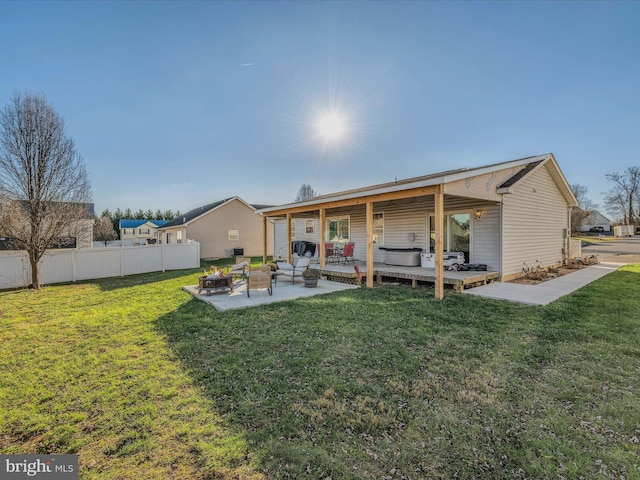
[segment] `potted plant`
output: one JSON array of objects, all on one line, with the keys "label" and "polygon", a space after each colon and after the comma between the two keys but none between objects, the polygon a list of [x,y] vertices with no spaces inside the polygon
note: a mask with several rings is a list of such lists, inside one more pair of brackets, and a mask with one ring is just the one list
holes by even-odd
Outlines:
[{"label": "potted plant", "polygon": [[302,276],[304,283],[304,287],[317,287],[317,283],[319,278],[321,277],[321,273],[319,269],[312,268],[308,268],[302,272]]}]

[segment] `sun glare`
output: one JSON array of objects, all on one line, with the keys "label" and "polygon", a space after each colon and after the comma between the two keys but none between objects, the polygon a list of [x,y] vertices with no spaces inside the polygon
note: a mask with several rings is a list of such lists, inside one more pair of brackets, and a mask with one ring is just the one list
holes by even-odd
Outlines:
[{"label": "sun glare", "polygon": [[343,117],[336,113],[329,113],[321,116],[317,124],[317,128],[320,135],[328,141],[337,141],[344,135],[347,129],[346,127],[346,123]]}]

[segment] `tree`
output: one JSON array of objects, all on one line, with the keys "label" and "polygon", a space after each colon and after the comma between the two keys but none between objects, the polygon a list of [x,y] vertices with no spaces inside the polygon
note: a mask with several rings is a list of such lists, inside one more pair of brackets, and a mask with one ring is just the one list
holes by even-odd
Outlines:
[{"label": "tree", "polygon": [[150,209],[148,209],[144,214],[144,219],[147,220],[153,220],[154,218],[154,212]]},{"label": "tree", "polygon": [[103,242],[106,247],[109,241],[116,240],[118,236],[113,226],[112,220],[107,216],[103,216],[103,217],[95,219],[94,230],[94,240]]},{"label": "tree", "polygon": [[155,212],[153,220],[162,220],[164,219],[162,211],[159,209]]},{"label": "tree", "polygon": [[635,166],[628,167],[624,173],[617,173],[607,174],[606,178],[610,181],[614,182],[614,187],[604,194],[605,207],[608,212],[622,220],[623,224],[636,224],[638,221],[637,210],[640,197],[640,167]]},{"label": "tree", "polygon": [[598,207],[588,196],[588,187],[578,184],[572,184],[571,188],[578,202],[578,207],[571,210],[571,224],[573,233],[579,232],[585,219]]},{"label": "tree", "polygon": [[45,251],[65,237],[78,236],[81,220],[87,219],[91,198],[90,185],[83,161],[72,138],[66,135],[63,119],[42,95],[30,93],[20,94],[16,93],[0,114],[0,227],[2,236],[12,238],[15,243],[28,254],[31,270],[31,284],[36,290],[40,288],[39,262]]},{"label": "tree", "polygon": [[108,217],[111,222],[113,219],[113,213],[108,209],[106,209],[101,213],[100,218],[104,217]]},{"label": "tree", "polygon": [[174,217],[175,219],[175,214],[170,210],[166,210],[163,214],[164,220],[172,220]]},{"label": "tree", "polygon": [[316,196],[317,196],[316,192],[313,190],[310,184],[302,184],[298,193],[296,197],[295,201],[298,202],[310,200]]}]

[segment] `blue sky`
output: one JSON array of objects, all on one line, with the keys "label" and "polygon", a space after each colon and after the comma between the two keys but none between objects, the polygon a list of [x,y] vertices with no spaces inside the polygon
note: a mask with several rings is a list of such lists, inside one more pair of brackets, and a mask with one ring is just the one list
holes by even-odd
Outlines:
[{"label": "blue sky", "polygon": [[[276,204],[292,202],[303,182],[321,194],[456,168],[469,167],[553,152],[569,182],[588,186],[591,199],[601,204],[601,194],[612,186],[604,176],[638,164],[640,138],[640,2],[528,2],[524,1],[434,2],[204,2],[1,2],[0,12],[0,104],[5,106],[14,92],[33,91],[44,94],[66,121],[67,133],[73,137],[90,173],[96,210],[123,208],[184,211],[236,194],[251,203]],[[319,136],[315,125],[323,112],[340,111],[349,129],[340,141],[328,142]]]}]

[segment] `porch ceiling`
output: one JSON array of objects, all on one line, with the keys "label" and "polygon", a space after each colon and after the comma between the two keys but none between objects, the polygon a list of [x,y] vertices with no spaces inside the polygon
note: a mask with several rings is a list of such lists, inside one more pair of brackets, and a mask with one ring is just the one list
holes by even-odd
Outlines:
[{"label": "porch ceiling", "polygon": [[[288,213],[293,218],[317,219],[320,218],[319,212],[322,208],[329,214],[336,210],[352,207],[360,207],[364,210],[366,204],[370,201],[375,204],[376,209],[397,205],[419,203],[423,203],[428,207],[433,207],[434,203],[434,195],[417,194],[413,196],[398,198],[389,198],[376,200],[372,199],[366,201],[360,199],[349,202],[334,202],[320,203],[312,205],[284,208],[275,211],[263,213],[269,218],[285,218]],[[467,203],[473,207],[494,204],[497,202],[481,198],[467,196],[444,194],[444,205],[445,209],[454,208],[460,208],[461,203]]]}]

